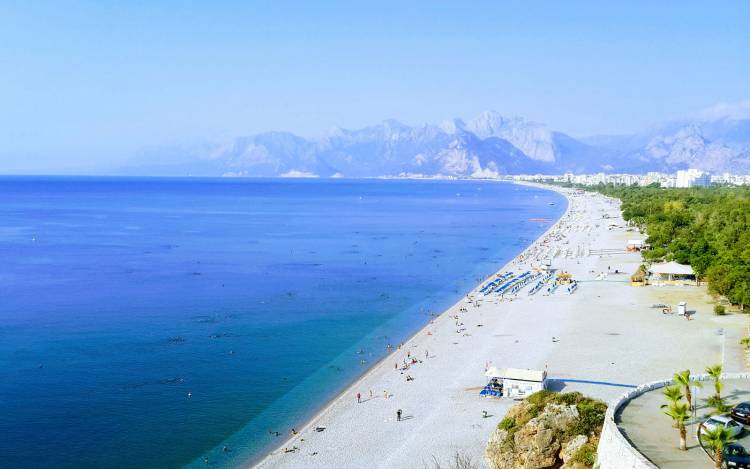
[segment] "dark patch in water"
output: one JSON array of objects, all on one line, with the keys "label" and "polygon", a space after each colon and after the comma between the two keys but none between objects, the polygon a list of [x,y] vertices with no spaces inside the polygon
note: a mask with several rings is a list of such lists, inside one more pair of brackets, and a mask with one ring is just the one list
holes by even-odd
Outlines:
[{"label": "dark patch in water", "polygon": [[184,382],[184,378],[178,377],[175,377],[171,378],[166,378],[159,381],[159,384],[180,384]]}]

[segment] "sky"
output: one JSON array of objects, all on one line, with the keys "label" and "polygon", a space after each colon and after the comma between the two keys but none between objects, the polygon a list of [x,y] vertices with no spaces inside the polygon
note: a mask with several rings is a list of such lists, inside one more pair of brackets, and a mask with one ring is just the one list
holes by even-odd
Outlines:
[{"label": "sky", "polygon": [[143,1],[113,2],[61,1],[0,2],[0,173],[50,173],[116,166],[145,150],[219,141],[269,130],[286,130],[308,137],[320,135],[333,127],[358,128],[392,118],[409,124],[434,123],[454,117],[470,118],[485,110],[523,116],[575,136],[630,133],[661,122],[750,99],[750,2],[603,2],[599,1],[543,2],[344,1],[192,2]]}]

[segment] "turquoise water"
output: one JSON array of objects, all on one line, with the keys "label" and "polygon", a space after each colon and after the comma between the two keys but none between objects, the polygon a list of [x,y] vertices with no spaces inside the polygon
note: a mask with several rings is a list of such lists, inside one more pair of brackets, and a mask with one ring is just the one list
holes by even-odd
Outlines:
[{"label": "turquoise water", "polygon": [[503,183],[454,181],[157,179],[71,178],[0,178],[0,451],[3,467],[206,467],[236,467],[262,455],[386,353],[386,345],[403,341],[426,323],[431,313],[443,310],[528,245],[565,211],[565,200],[553,192]]}]

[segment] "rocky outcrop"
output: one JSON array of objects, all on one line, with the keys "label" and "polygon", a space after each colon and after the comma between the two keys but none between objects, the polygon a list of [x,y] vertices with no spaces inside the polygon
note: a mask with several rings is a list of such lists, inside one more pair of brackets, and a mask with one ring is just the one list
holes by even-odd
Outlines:
[{"label": "rocky outcrop", "polygon": [[582,469],[586,467],[583,463],[576,461],[574,457],[578,451],[582,449],[587,444],[589,440],[588,436],[584,435],[577,435],[567,442],[563,447],[559,455],[563,462],[562,469]]},{"label": "rocky outcrop", "polygon": [[595,450],[606,410],[606,404],[585,397],[578,393],[557,394],[543,391],[531,396],[526,400],[511,408],[490,437],[486,450],[486,457],[489,464],[493,469],[541,469],[545,468],[582,469],[590,468],[595,459]]}]

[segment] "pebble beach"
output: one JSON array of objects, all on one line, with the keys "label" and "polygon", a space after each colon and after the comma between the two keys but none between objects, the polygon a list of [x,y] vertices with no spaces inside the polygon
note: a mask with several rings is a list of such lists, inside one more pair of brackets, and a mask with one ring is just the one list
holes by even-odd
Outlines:
[{"label": "pebble beach", "polygon": [[[497,273],[533,271],[550,262],[556,272],[569,272],[579,285],[573,294],[560,287],[552,294],[544,289],[530,296],[528,286],[514,295],[485,295],[479,291],[485,281],[403,344],[394,346],[393,352],[331,402],[303,427],[298,429],[255,466],[261,468],[375,468],[417,468],[445,466],[458,455],[480,467],[486,467],[483,454],[487,439],[514,400],[486,398],[478,394],[487,382],[484,373],[488,366],[548,370],[548,388],[558,391],[579,391],[608,402],[633,385],[670,376],[679,369],[702,370],[705,366],[722,363],[726,372],[744,370],[744,358],[736,340],[745,334],[746,324],[741,315],[714,316],[705,286],[633,287],[629,278],[641,263],[640,253],[624,250],[628,239],[645,237],[624,224],[617,201],[597,194],[554,188],[569,198],[568,210],[555,225]],[[693,313],[689,319],[652,308],[654,304],[675,305],[686,300]]]}]

